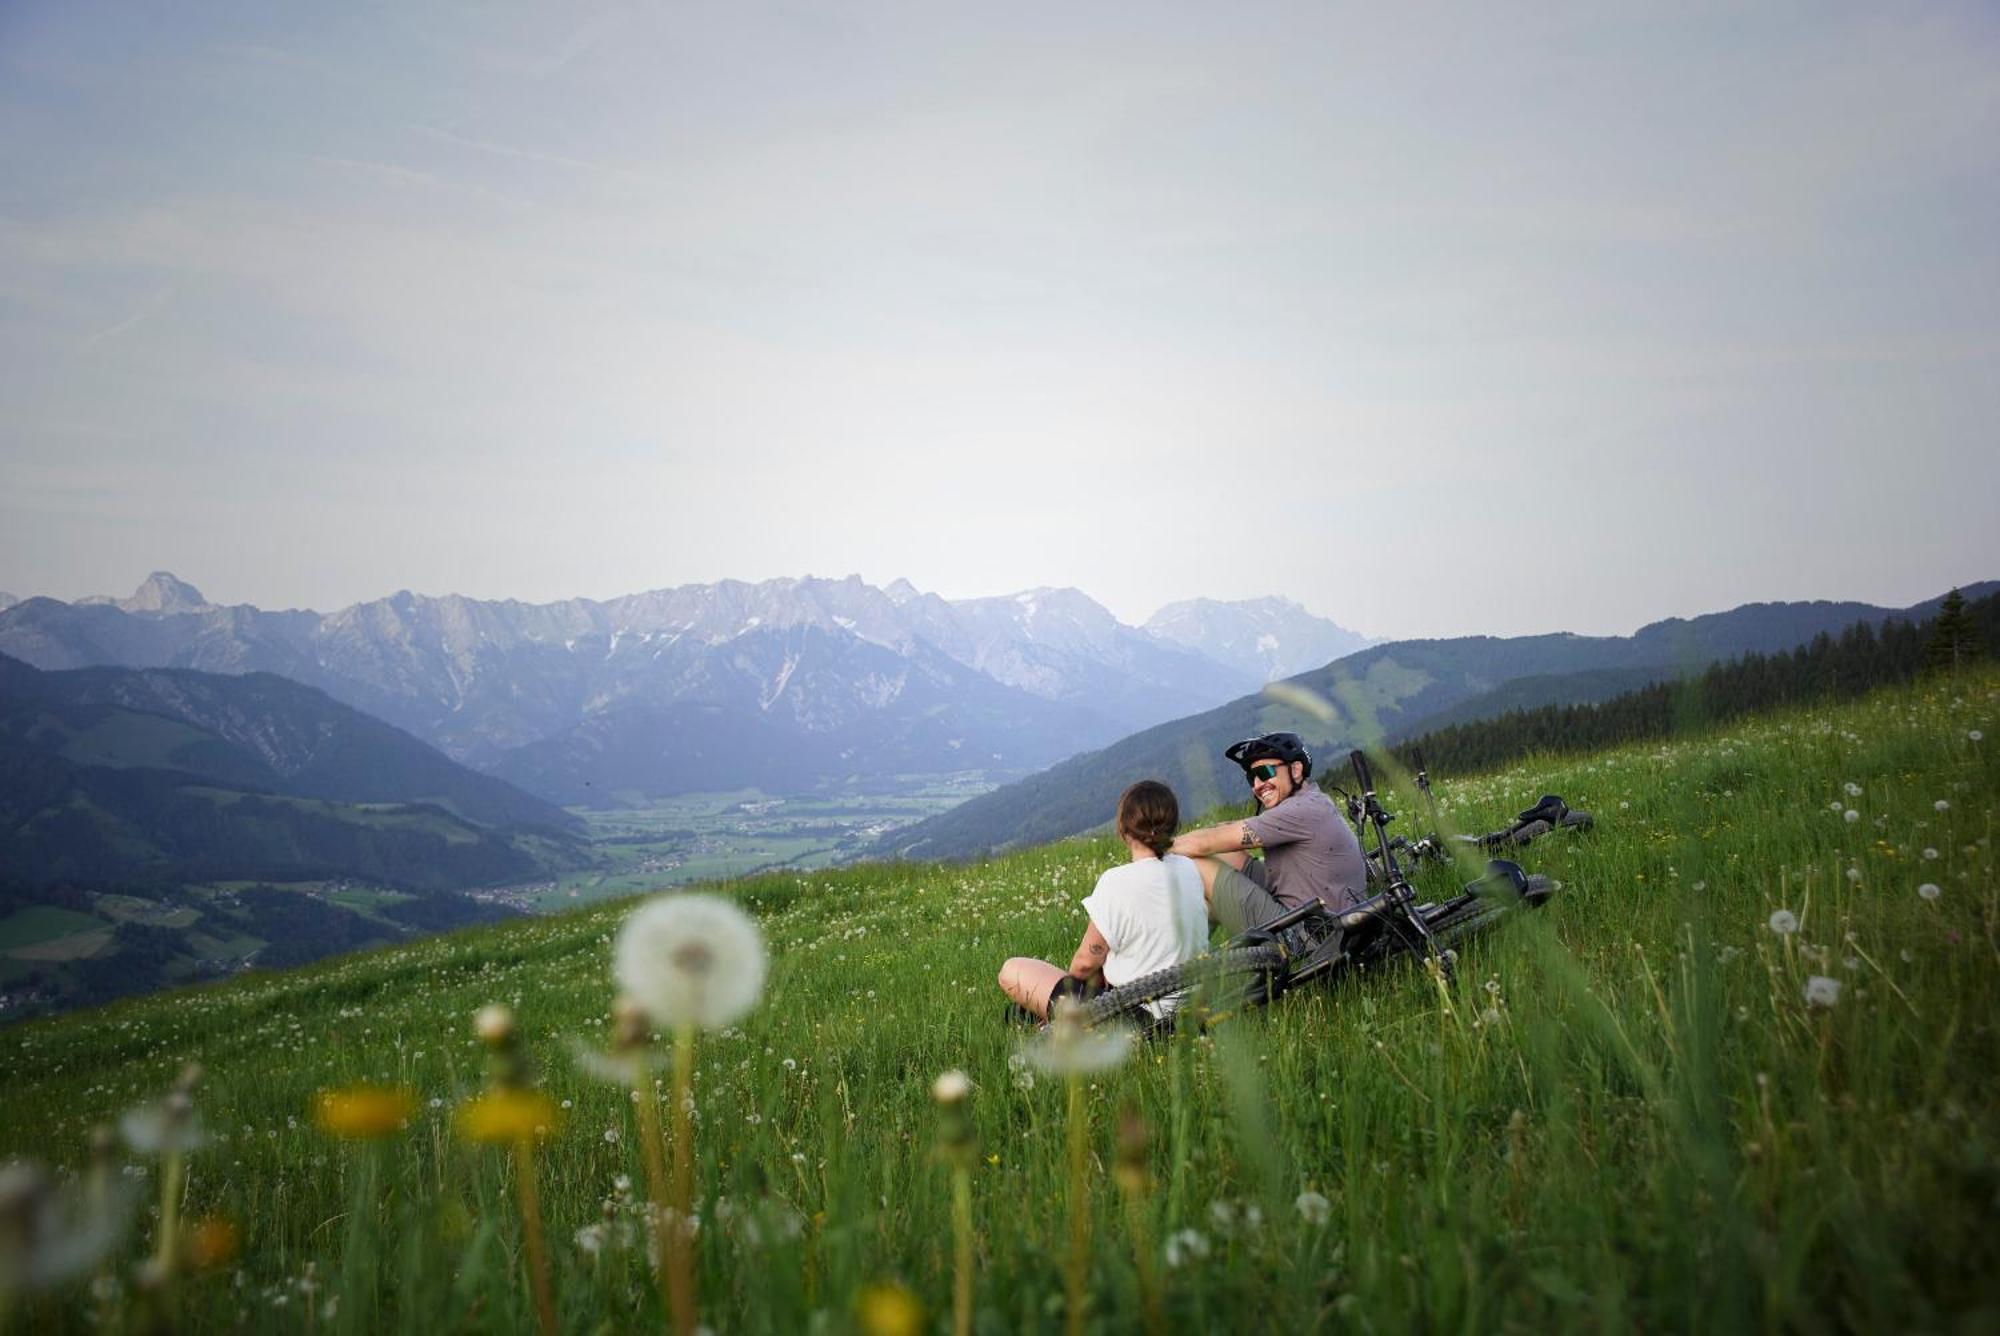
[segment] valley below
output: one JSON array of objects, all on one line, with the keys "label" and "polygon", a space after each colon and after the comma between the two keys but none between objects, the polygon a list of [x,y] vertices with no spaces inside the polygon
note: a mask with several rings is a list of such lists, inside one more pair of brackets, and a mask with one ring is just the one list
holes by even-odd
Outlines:
[{"label": "valley below", "polygon": [[541,913],[683,885],[785,869],[816,870],[851,862],[884,836],[994,789],[1001,777],[976,771],[901,776],[864,786],[828,786],[805,795],[775,796],[753,789],[687,794],[614,809],[571,808],[589,829],[591,866],[537,880],[467,891],[466,898],[527,913]]}]

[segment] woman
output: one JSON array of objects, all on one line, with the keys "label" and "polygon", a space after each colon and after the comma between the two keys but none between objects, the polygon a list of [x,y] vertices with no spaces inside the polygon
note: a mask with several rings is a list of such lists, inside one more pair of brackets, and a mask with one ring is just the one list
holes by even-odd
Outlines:
[{"label": "woman", "polygon": [[[1201,876],[1191,859],[1167,852],[1178,826],[1178,803],[1170,787],[1151,779],[1131,785],[1120,797],[1115,829],[1130,851],[1130,862],[1104,872],[1083,904],[1089,921],[1067,972],[1047,961],[1022,957],[1010,958],[999,973],[999,986],[1016,1004],[1038,1019],[1047,1019],[1058,997],[1084,997],[1200,955],[1206,949],[1208,926]],[[1156,1017],[1167,1017],[1179,998],[1148,1004]]]}]

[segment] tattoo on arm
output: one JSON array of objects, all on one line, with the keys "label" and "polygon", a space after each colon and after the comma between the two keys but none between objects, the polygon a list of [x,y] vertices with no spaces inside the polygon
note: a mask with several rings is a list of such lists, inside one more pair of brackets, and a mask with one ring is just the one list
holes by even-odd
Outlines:
[{"label": "tattoo on arm", "polygon": [[1255,830],[1245,824],[1242,828],[1240,842],[1242,848],[1248,849],[1260,846],[1260,840]]}]

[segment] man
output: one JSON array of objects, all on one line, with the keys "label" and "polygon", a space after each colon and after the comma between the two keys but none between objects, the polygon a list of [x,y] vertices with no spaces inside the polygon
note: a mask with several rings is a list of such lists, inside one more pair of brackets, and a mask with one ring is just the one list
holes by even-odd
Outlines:
[{"label": "man", "polygon": [[[1359,843],[1332,800],[1309,781],[1312,760],[1299,736],[1281,731],[1234,743],[1224,755],[1242,767],[1261,811],[1248,819],[1190,831],[1175,838],[1170,851],[1192,858],[1201,874],[1210,920],[1238,934],[1317,897],[1336,913],[1366,898],[1366,866]],[[1262,848],[1265,858],[1252,861],[1250,852]]]}]

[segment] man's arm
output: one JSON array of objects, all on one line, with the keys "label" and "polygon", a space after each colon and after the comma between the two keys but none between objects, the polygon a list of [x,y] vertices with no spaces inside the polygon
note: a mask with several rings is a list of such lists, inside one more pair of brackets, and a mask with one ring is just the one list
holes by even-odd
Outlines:
[{"label": "man's arm", "polygon": [[1192,857],[1244,852],[1260,846],[1260,839],[1246,821],[1236,821],[1186,832],[1176,836],[1170,847],[1170,852]]},{"label": "man's arm", "polygon": [[1090,921],[1067,972],[1087,985],[1100,982],[1104,963],[1109,951],[1108,942],[1095,923]]}]

